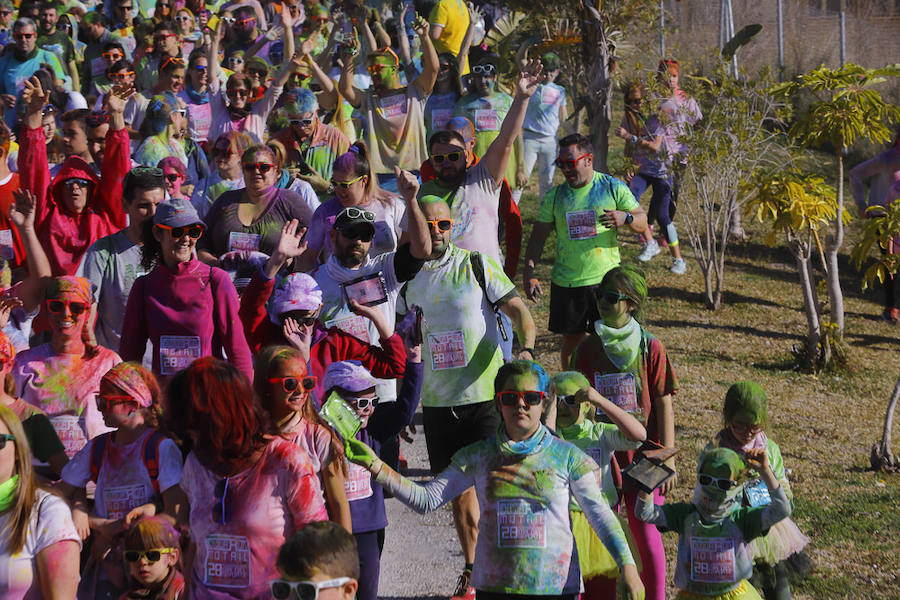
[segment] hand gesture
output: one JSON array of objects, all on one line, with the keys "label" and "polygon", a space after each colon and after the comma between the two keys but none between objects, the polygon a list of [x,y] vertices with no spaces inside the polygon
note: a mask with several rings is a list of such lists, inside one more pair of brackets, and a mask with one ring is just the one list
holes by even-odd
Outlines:
[{"label": "hand gesture", "polygon": [[524,280],[524,285],[527,298],[533,302],[536,302],[538,297],[542,294],[542,290],[541,285],[538,279],[534,277]]},{"label": "hand gesture", "polygon": [[470,22],[474,23],[480,20],[483,20],[484,17],[482,9],[478,6],[474,5],[472,2],[468,2],[467,7],[470,19]]},{"label": "hand gesture", "polygon": [[310,56],[315,48],[317,42],[319,37],[318,31],[315,31],[307,37],[307,39],[302,42],[298,50],[298,54],[303,58]]},{"label": "hand gesture", "polygon": [[21,299],[16,296],[8,296],[0,298],[0,329],[5,328],[8,323],[11,313],[14,309],[23,307],[23,303]]},{"label": "hand gesture", "polygon": [[620,126],[615,129],[615,135],[618,137],[626,140],[631,138],[631,134],[623,127]]},{"label": "hand gesture", "polygon": [[13,191],[14,202],[9,209],[9,218],[18,229],[29,229],[34,228],[36,199],[32,191],[22,188]]},{"label": "hand gesture", "polygon": [[285,31],[291,31],[294,23],[294,19],[289,8],[283,3],[281,5],[281,12],[280,14],[282,23]]},{"label": "hand gesture", "polygon": [[769,462],[765,448],[757,448],[744,451],[744,460],[747,467],[761,473],[769,469]]},{"label": "hand gesture", "polygon": [[411,7],[409,3],[405,1],[401,1],[401,8],[398,19],[398,23],[405,24],[405,18]]},{"label": "hand gesture", "polygon": [[348,439],[344,441],[344,448],[347,459],[354,463],[370,469],[378,459],[373,450],[363,442],[355,439]]},{"label": "hand gesture", "polygon": [[529,98],[533,95],[541,81],[541,73],[543,68],[539,60],[530,59],[520,72],[516,84],[516,97]]},{"label": "hand gesture", "polygon": [[267,30],[263,37],[270,41],[274,41],[278,39],[283,36],[285,31],[290,31],[284,27],[280,25],[276,25]]},{"label": "hand gesture", "polygon": [[426,18],[419,15],[417,13],[412,23],[412,29],[419,37],[423,39],[429,36],[430,29],[430,25]]},{"label": "hand gesture", "polygon": [[24,89],[22,95],[22,101],[26,108],[26,113],[37,113],[42,111],[43,107],[49,103],[51,91],[43,89],[39,79],[36,77],[32,77],[24,83]]},{"label": "hand gesture", "polygon": [[359,46],[354,34],[354,37],[344,40],[341,45],[341,57],[345,62],[345,66],[354,64],[356,55],[359,53]]},{"label": "hand gesture", "polygon": [[123,113],[127,102],[135,92],[134,86],[123,82],[117,84],[111,89],[110,93],[106,95],[108,109],[110,113]]},{"label": "hand gesture", "polygon": [[126,526],[129,526],[136,521],[144,517],[152,517],[156,515],[156,506],[152,503],[148,503],[134,508],[125,516],[124,521]]},{"label": "hand gesture", "polygon": [[289,259],[298,257],[307,249],[307,243],[303,239],[307,229],[305,226],[301,226],[299,220],[293,219],[283,224],[281,235],[273,255],[278,254],[285,262]]},{"label": "hand gesture", "polygon": [[398,166],[394,167],[398,190],[407,203],[415,201],[420,186],[417,177],[410,172],[405,170],[401,170]]},{"label": "hand gesture", "polygon": [[16,96],[9,94],[0,94],[0,102],[7,108],[13,108],[16,103]]},{"label": "hand gesture", "polygon": [[290,346],[296,349],[300,352],[302,360],[305,362],[309,361],[311,342],[311,335],[303,332],[298,322],[292,318],[288,318],[284,320],[283,329],[283,335]]},{"label": "hand gesture", "polygon": [[624,211],[605,210],[598,218],[599,222],[604,226],[610,229],[619,227],[623,225],[627,214],[629,214]]}]

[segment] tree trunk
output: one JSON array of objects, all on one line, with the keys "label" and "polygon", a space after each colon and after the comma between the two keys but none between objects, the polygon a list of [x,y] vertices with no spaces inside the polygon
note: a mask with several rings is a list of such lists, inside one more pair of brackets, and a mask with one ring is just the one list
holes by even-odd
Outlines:
[{"label": "tree trunk", "polygon": [[796,241],[791,244],[800,278],[804,309],[808,327],[805,366],[814,369],[819,361],[819,346],[821,339],[821,328],[817,298],[815,292],[815,285],[810,273],[809,256],[809,248],[804,249],[801,242]]},{"label": "tree trunk", "polygon": [[891,439],[893,415],[897,404],[900,399],[900,376],[898,378],[887,408],[881,442],[878,444],[873,445],[870,458],[871,465],[874,470],[895,470],[900,468],[900,463],[894,459],[891,449]]},{"label": "tree trunk", "polygon": [[839,341],[843,340],[844,322],[844,306],[839,274],[838,255],[843,243],[844,233],[843,215],[844,207],[844,188],[843,159],[840,149],[837,154],[838,172],[838,191],[837,195],[838,207],[833,236],[829,236],[826,242],[826,260],[827,266],[826,281],[829,297],[831,320],[836,326],[835,339]]},{"label": "tree trunk", "polygon": [[591,142],[593,149],[593,170],[608,173],[608,138],[612,115],[612,80],[609,69],[609,44],[600,13],[587,2],[583,2],[582,21],[581,20],[584,59],[586,67],[588,102],[586,108],[588,116]]}]

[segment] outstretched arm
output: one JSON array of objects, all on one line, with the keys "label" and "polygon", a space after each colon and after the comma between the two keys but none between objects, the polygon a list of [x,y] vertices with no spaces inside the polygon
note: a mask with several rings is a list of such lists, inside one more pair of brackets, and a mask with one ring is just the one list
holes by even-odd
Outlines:
[{"label": "outstretched arm", "polygon": [[424,96],[430,95],[436,82],[439,70],[439,60],[431,38],[429,34],[430,25],[424,17],[417,15],[413,23],[413,29],[420,39],[422,54],[422,71],[411,84],[416,86]]},{"label": "outstretched arm", "polygon": [[353,76],[356,58],[359,52],[358,42],[354,39],[345,41],[341,51],[341,58],[342,62],[341,73],[338,85],[338,90],[341,96],[345,99],[355,108],[360,108],[362,100],[362,92],[353,85]]},{"label": "outstretched arm", "polygon": [[36,200],[33,193],[25,189],[13,190],[15,202],[10,208],[9,216],[21,235],[25,250],[28,269],[28,275],[18,289],[18,295],[26,312],[30,313],[38,307],[43,297],[43,291],[47,281],[52,277],[51,267],[45,251],[39,241],[35,229]]}]

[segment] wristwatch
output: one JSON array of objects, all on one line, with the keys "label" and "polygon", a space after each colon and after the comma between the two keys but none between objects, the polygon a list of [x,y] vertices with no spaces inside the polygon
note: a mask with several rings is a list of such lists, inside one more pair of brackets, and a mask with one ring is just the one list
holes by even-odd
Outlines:
[{"label": "wristwatch", "polygon": [[626,213],[626,216],[624,220],[624,224],[626,225],[630,225],[633,221],[635,216],[631,213]]},{"label": "wristwatch", "polygon": [[637,143],[638,139],[639,138],[635,135],[632,135],[631,140],[632,143]]}]

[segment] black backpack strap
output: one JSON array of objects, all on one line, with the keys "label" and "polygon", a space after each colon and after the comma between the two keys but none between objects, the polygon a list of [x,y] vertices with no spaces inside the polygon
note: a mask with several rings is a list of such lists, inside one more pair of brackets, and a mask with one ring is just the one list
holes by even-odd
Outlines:
[{"label": "black backpack strap", "polygon": [[505,329],[501,315],[500,308],[500,302],[495,302],[490,299],[487,292],[484,266],[480,252],[472,250],[469,254],[469,259],[473,274],[483,293],[483,295],[493,310],[497,319],[498,329],[504,342],[509,340],[508,335]]}]

